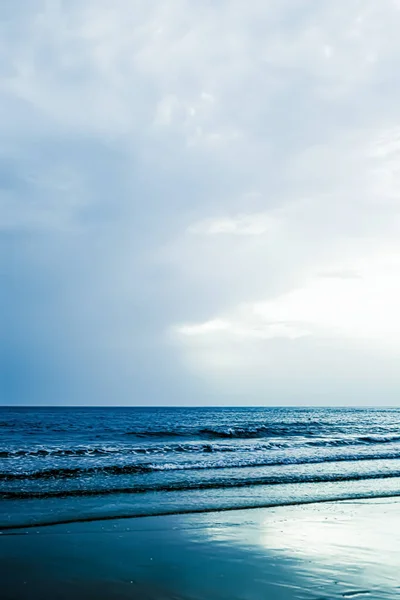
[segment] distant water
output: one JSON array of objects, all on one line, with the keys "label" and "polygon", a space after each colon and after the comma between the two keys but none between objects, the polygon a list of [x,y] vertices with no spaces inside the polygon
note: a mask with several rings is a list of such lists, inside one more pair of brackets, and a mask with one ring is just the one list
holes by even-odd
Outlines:
[{"label": "distant water", "polygon": [[160,408],[0,408],[0,529],[15,526],[140,515],[275,505],[335,499],[400,495],[400,409],[195,408],[191,409]]}]

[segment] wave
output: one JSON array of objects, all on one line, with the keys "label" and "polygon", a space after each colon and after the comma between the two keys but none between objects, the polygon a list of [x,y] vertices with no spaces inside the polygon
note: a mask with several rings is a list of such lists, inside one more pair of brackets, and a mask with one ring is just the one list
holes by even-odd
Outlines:
[{"label": "wave", "polygon": [[269,437],[307,435],[314,435],[323,429],[323,424],[317,421],[309,421],[305,422],[299,421],[298,422],[270,424],[271,425],[259,424],[255,424],[247,426],[231,427],[203,427],[199,428],[179,427],[158,430],[152,429],[143,430],[141,429],[135,429],[125,432],[124,435],[133,436],[139,438],[164,438],[183,437],[225,439],[251,439]]},{"label": "wave", "polygon": [[0,473],[0,481],[33,480],[41,479],[46,480],[50,479],[52,480],[74,478],[95,474],[112,475],[121,475],[150,472],[155,470],[154,465],[106,465],[108,466],[83,468],[84,467],[70,468],[57,468],[31,472],[4,473]]},{"label": "wave", "polygon": [[[120,454],[123,449],[115,448],[111,449],[106,447],[94,448],[66,448],[65,449],[55,448],[26,449],[10,450],[0,450],[0,458],[10,458],[33,457],[41,458],[52,457],[88,457],[92,456],[94,457],[105,456],[109,454]],[[129,449],[129,452],[136,453],[135,449]],[[125,448],[122,453],[128,453]],[[136,449],[138,454],[140,449]]]},{"label": "wave", "polygon": [[210,462],[168,463],[138,463],[122,465],[107,465],[92,467],[56,468],[27,472],[0,472],[0,481],[47,480],[69,479],[94,475],[115,476],[142,474],[164,471],[187,471],[233,469],[243,469],[292,465],[320,464],[342,462],[360,463],[364,461],[385,460],[400,460],[400,452],[389,452],[380,454],[370,453],[363,453],[362,455],[346,454],[327,456],[287,456],[277,460],[270,458],[251,459],[233,462]]},{"label": "wave", "polygon": [[[225,447],[208,444],[178,444],[174,445],[149,446],[133,447],[109,447],[61,448],[20,449],[10,450],[5,449],[0,451],[0,458],[5,458],[9,459],[27,457],[37,458],[58,457],[99,457],[111,455],[138,455],[176,453],[201,453],[224,452],[236,452],[237,448],[230,446]],[[264,444],[261,449],[269,449],[273,446],[269,444]]]},{"label": "wave", "polygon": [[400,435],[395,434],[393,435],[365,435],[352,437],[336,438],[322,438],[322,439],[306,441],[304,445],[319,447],[328,447],[368,445],[376,445],[394,443],[400,441]]},{"label": "wave", "polygon": [[143,494],[151,492],[176,492],[246,488],[261,486],[271,486],[292,484],[350,482],[373,480],[383,480],[400,478],[400,469],[386,473],[380,473],[322,474],[315,475],[299,474],[290,474],[238,480],[216,480],[209,482],[173,482],[166,484],[154,484],[129,487],[78,489],[67,490],[17,491],[0,491],[0,498],[6,500],[56,498],[97,496],[106,496],[120,494]]},{"label": "wave", "polygon": [[[111,455],[140,455],[178,453],[216,453],[255,452],[279,449],[306,447],[337,447],[358,446],[381,445],[400,442],[400,435],[368,435],[333,438],[327,438],[291,440],[276,440],[248,445],[233,445],[218,443],[196,443],[192,442],[172,444],[141,446],[119,446],[114,447],[104,446],[95,446],[68,448],[56,448],[6,449],[0,449],[0,458],[11,458],[31,457],[35,458],[60,457],[99,457]],[[230,434],[222,433],[221,437],[229,438]]]}]

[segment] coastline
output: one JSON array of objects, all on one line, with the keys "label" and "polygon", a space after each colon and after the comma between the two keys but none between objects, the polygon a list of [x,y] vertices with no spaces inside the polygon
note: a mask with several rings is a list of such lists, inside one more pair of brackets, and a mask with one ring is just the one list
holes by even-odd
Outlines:
[{"label": "coastline", "polygon": [[394,600],[400,593],[398,570],[400,551],[400,499],[392,497],[384,499],[340,501],[216,512],[182,514],[57,525],[5,532],[0,537],[0,566],[1,594],[4,600],[38,600],[75,598],[159,600],[168,598],[205,600],[242,599],[295,600],[364,597],[374,600]]}]

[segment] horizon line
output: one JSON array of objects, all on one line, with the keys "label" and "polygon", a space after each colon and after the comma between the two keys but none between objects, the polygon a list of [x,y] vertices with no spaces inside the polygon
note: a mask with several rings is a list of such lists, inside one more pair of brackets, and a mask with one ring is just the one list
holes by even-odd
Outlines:
[{"label": "horizon line", "polygon": [[24,404],[4,405],[0,406],[0,409],[21,408],[133,408],[148,409],[152,408],[163,409],[173,408],[178,409],[203,409],[224,408],[228,409],[249,408],[291,408],[295,409],[308,408],[331,408],[335,409],[352,408],[374,408],[378,409],[393,408],[400,408],[400,403],[398,404],[379,405],[369,404],[325,405],[320,404],[288,405],[200,405],[101,405],[77,405],[73,404],[55,405],[34,405]]}]

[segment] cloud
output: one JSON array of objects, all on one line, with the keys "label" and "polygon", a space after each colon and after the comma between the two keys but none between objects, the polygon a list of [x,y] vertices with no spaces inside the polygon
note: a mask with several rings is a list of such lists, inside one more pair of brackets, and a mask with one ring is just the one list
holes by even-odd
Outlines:
[{"label": "cloud", "polygon": [[363,276],[354,277],[342,276],[312,278],[301,287],[296,288],[271,300],[244,305],[233,311],[228,321],[221,318],[209,321],[202,324],[181,326],[178,330],[181,335],[193,337],[215,336],[224,337],[232,335],[247,337],[295,339],[304,335],[323,336],[343,336],[352,339],[380,339],[384,342],[396,342],[400,345],[400,332],[397,321],[397,307],[400,300],[400,287],[396,271],[400,263],[399,253],[396,262],[396,269],[383,263],[375,265]]},{"label": "cloud", "polygon": [[193,225],[188,228],[188,233],[197,234],[214,235],[223,234],[253,236],[257,236],[265,234],[272,230],[276,224],[271,216],[262,214],[240,215],[234,217],[230,217],[211,219],[200,222]]},{"label": "cloud", "polygon": [[[383,388],[394,398],[400,382],[390,370],[397,359],[400,334],[397,327],[399,232],[400,89],[396,82],[400,6],[395,0],[342,0],[330,4],[306,0],[198,2],[194,0],[160,0],[154,4],[128,0],[33,0],[29,4],[16,0],[0,7],[0,231],[3,325],[0,330],[7,358],[4,369],[7,402],[108,402],[141,404],[227,402],[235,388],[242,394],[237,401],[304,402],[328,389],[322,401],[337,402],[338,390],[350,390],[355,403]],[[369,382],[360,375],[368,370]]]}]

